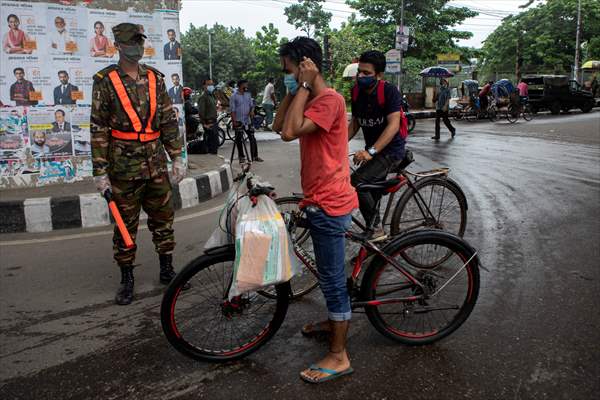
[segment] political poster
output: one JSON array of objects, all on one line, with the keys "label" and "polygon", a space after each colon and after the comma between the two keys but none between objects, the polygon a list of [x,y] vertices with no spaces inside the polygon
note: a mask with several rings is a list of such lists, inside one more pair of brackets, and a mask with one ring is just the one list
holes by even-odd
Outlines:
[{"label": "political poster", "polygon": [[[119,56],[114,44],[113,27],[123,22],[133,22],[142,26],[147,37],[142,62],[155,68],[165,74],[165,82],[171,98],[177,106],[180,129],[183,133],[183,83],[179,21],[179,12],[164,7],[180,8],[177,0],[149,0],[144,2],[40,0],[0,0],[0,36],[3,45],[0,54],[0,176],[0,188],[43,184],[76,180],[92,174],[91,143],[89,118],[94,74],[105,67],[117,63]],[[34,179],[9,179],[24,174],[35,175]]]},{"label": "political poster", "polygon": [[71,109],[67,107],[47,107],[45,108],[30,108],[28,116],[31,155],[35,158],[54,156],[69,156],[73,155],[71,120]]},{"label": "political poster", "polygon": [[168,64],[174,64],[176,65],[181,62],[182,51],[180,42],[179,19],[178,13],[166,11],[160,13],[162,32],[162,57],[166,62]]},{"label": "political poster", "polygon": [[76,107],[71,113],[71,128],[73,143],[74,155],[78,156],[91,155],[90,121],[90,107]]}]

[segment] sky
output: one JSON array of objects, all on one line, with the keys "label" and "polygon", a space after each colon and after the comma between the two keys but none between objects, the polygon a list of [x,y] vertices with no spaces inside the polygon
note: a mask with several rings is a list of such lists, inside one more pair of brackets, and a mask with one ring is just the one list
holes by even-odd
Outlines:
[{"label": "sky", "polygon": [[[245,31],[247,36],[252,36],[263,26],[271,22],[280,30],[280,35],[290,38],[304,34],[287,23],[287,18],[284,14],[284,8],[291,4],[297,3],[293,0],[182,0],[182,9],[180,15],[181,31],[186,32],[191,22],[196,26],[219,24],[227,26],[242,27]],[[455,6],[465,6],[480,11],[480,16],[466,20],[462,25],[457,26],[458,29],[471,31],[473,35],[472,39],[459,41],[462,46],[482,47],[482,42],[500,23],[502,18],[511,13],[517,13],[523,10],[517,7],[527,2],[524,0],[453,0],[449,4]],[[342,0],[327,0],[322,6],[333,14],[330,26],[337,29],[350,15],[353,10]]]}]

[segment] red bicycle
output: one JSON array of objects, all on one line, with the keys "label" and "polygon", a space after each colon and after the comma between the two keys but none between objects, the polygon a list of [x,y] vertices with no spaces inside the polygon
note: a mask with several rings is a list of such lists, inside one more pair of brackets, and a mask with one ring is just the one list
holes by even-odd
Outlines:
[{"label": "red bicycle", "polygon": [[[399,164],[393,177],[379,181],[360,185],[355,189],[359,191],[380,191],[380,202],[374,207],[379,211],[383,205],[384,212],[381,221],[388,239],[411,230],[437,229],[446,231],[462,237],[466,229],[468,204],[464,193],[458,184],[448,176],[450,169],[444,168],[419,172],[412,172],[405,169],[414,161],[413,153],[408,149],[404,158]],[[304,269],[301,274],[294,277],[291,282],[292,298],[300,298],[318,287],[318,278],[310,271]],[[295,193],[291,196],[275,199],[284,220],[299,219],[305,214],[299,206],[303,198],[302,193]],[[290,232],[295,243],[310,253],[313,252],[309,229],[294,227]],[[359,211],[354,211],[350,231],[358,234],[364,234],[369,230]],[[347,245],[347,255],[356,254],[358,244],[348,240]],[[352,259],[348,259],[346,264],[351,264]]]},{"label": "red bicycle", "polygon": [[[414,230],[395,237],[384,243],[375,243],[359,233],[347,232],[347,241],[358,246],[348,284],[353,309],[363,308],[373,326],[385,336],[401,343],[412,345],[428,344],[441,339],[453,332],[464,323],[474,308],[479,292],[479,262],[476,251],[457,235],[439,230]],[[265,290],[247,293],[228,300],[233,277],[233,266],[236,254],[234,246],[225,246],[207,252],[189,263],[175,278],[165,292],[161,307],[161,321],[164,333],[172,346],[186,356],[203,361],[223,362],[245,357],[269,341],[278,330],[285,318],[291,296],[290,282],[279,284]],[[296,253],[309,272],[318,278],[314,260],[304,247],[294,243]],[[291,232],[297,229],[307,230],[308,221],[301,213],[289,214],[286,223]],[[249,196],[271,194],[272,189],[253,186],[249,178]],[[183,286],[189,282],[193,284],[189,290],[183,291]]]}]

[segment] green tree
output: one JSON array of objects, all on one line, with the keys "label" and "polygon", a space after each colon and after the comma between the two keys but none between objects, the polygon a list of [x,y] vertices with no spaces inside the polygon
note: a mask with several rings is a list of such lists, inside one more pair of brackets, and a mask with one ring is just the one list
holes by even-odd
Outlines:
[{"label": "green tree", "polygon": [[[508,72],[514,71],[517,58],[517,46],[520,50],[523,73],[570,73],[574,61],[576,34],[577,0],[549,0],[544,3],[540,3],[535,7],[527,10],[516,15],[505,18],[500,26],[485,40],[483,48],[484,59],[482,65],[482,71],[484,75],[489,76],[495,71]],[[582,43],[587,41],[592,50],[600,33],[600,3],[596,0],[581,0],[582,18]]]},{"label": "green tree", "polygon": [[[278,79],[282,79],[281,66],[278,54],[278,50],[280,42],[279,35],[279,30],[271,23],[267,26],[262,26],[261,30],[256,32],[256,36],[252,41],[252,47],[256,61],[252,69],[243,76],[248,79],[251,89],[257,90],[258,95],[266,82],[267,78],[272,77]],[[276,86],[281,89],[283,86],[280,81]],[[288,40],[284,38],[281,40]]]},{"label": "green tree", "polygon": [[[466,7],[460,7],[448,6],[449,0],[405,0],[404,25],[413,28],[413,37],[407,55],[423,60],[434,61],[438,53],[461,51],[456,43],[457,39],[467,39],[473,36],[471,32],[453,29],[453,27],[468,18],[476,16],[477,12],[473,11]],[[400,16],[401,0],[348,0],[347,3],[353,8],[361,12],[363,19],[352,22],[355,32],[368,42],[377,44],[380,49],[386,51],[394,47],[395,35],[395,26],[400,24]]]},{"label": "green tree", "polygon": [[305,32],[308,37],[312,37],[321,38],[324,33],[328,31],[329,24],[332,14],[323,10],[321,3],[325,0],[300,0],[298,4],[294,4],[289,6],[284,9],[284,12],[287,17],[287,22],[295,27],[295,28]]},{"label": "green tree", "polygon": [[181,40],[183,51],[182,63],[183,69],[183,77],[185,84],[196,88],[200,87],[203,79],[209,76],[209,65],[208,34],[210,29],[212,37],[213,80],[218,81],[237,80],[245,76],[247,72],[252,70],[257,62],[251,40],[245,36],[242,28],[227,27],[217,24],[210,28],[206,25],[197,27],[191,24],[189,30],[181,36]]}]

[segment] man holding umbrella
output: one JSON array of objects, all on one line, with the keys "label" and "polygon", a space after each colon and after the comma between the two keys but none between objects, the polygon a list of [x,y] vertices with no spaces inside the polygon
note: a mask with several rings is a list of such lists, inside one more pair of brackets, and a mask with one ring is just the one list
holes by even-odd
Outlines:
[{"label": "man holding umbrella", "polygon": [[449,103],[450,99],[450,91],[448,87],[448,81],[442,77],[440,80],[440,90],[437,98],[436,107],[435,135],[431,138],[437,141],[440,139],[440,119],[442,119],[445,125],[451,133],[451,136],[453,139],[456,133],[456,129],[452,126],[450,121],[448,117]]},{"label": "man holding umbrella", "polygon": [[455,76],[452,72],[445,68],[440,66],[426,68],[420,72],[420,75],[424,77],[431,77],[440,78],[440,89],[437,97],[436,106],[436,112],[435,135],[431,138],[435,140],[440,140],[440,119],[443,119],[444,123],[451,133],[453,139],[457,130],[452,126],[448,117],[450,95],[450,91],[448,87],[448,82],[445,78]]}]

